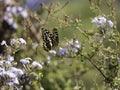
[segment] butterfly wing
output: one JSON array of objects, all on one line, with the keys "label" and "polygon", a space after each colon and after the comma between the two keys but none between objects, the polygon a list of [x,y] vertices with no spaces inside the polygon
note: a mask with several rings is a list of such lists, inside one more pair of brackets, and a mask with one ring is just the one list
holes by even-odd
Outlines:
[{"label": "butterfly wing", "polygon": [[51,33],[46,29],[43,28],[41,29],[42,31],[43,45],[44,50],[48,51],[52,49],[54,47],[58,45],[59,41],[58,33],[56,28],[53,28],[53,32]]},{"label": "butterfly wing", "polygon": [[51,41],[50,36],[50,32],[46,29],[42,28],[41,31],[42,29],[42,33],[43,45],[44,50],[48,51],[51,50],[51,42],[50,44]]},{"label": "butterfly wing", "polygon": [[53,46],[57,46],[59,42],[58,32],[56,28],[53,28],[53,38],[52,42]]}]

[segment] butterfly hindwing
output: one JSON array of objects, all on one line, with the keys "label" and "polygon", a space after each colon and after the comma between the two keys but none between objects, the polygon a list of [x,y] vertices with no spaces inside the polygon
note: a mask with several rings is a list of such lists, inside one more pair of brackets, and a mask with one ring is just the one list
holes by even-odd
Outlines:
[{"label": "butterfly hindwing", "polygon": [[53,45],[53,46],[57,46],[59,42],[58,32],[56,28],[53,28],[53,43],[52,41]]}]

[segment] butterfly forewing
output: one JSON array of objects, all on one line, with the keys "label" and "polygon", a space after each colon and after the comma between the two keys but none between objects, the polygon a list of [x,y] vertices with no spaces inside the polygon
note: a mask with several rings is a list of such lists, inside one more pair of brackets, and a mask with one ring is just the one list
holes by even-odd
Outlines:
[{"label": "butterfly forewing", "polygon": [[49,51],[51,49],[51,45],[50,42],[51,42],[49,37],[50,33],[47,29],[42,28],[41,31],[42,29],[42,33],[43,45],[44,50]]}]

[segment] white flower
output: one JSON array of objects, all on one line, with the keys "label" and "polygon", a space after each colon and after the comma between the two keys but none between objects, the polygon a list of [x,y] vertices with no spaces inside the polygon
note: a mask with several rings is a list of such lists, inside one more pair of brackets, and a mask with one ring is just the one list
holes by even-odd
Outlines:
[{"label": "white flower", "polygon": [[17,76],[12,72],[8,70],[9,71],[4,71],[0,72],[0,74],[2,77],[6,77],[7,76],[8,77],[5,82],[6,82],[7,86],[8,85],[20,84],[19,83]]},{"label": "white flower", "polygon": [[31,62],[29,60],[25,59],[20,59],[20,62],[23,64],[29,64]]},{"label": "white flower", "polygon": [[3,65],[5,61],[6,60],[0,60],[0,66],[4,66]]},{"label": "white flower", "polygon": [[71,52],[77,53],[78,52],[78,48],[82,47],[81,46],[78,40],[74,39],[71,39],[66,45],[67,49],[73,51]]},{"label": "white flower", "polygon": [[17,66],[17,62],[15,62],[13,64],[15,68]]},{"label": "white flower", "polygon": [[20,14],[23,18],[27,18],[28,16],[28,14],[26,10],[24,10],[20,12]]},{"label": "white flower", "polygon": [[24,73],[22,70],[14,67],[11,67],[9,71],[13,73],[18,76],[21,75],[25,74]]},{"label": "white flower", "polygon": [[113,22],[110,20],[108,20],[108,24],[112,29],[113,26]]},{"label": "white flower", "polygon": [[25,59],[20,59],[20,62],[23,64],[29,64],[31,62],[29,61],[33,59],[29,58],[23,58]]},{"label": "white flower", "polygon": [[11,12],[11,7],[9,5],[6,9],[7,12]]},{"label": "white flower", "polygon": [[76,47],[72,48],[72,51],[76,53],[78,52],[78,48],[74,48]]},{"label": "white flower", "polygon": [[7,19],[7,23],[10,25],[12,25],[14,21],[13,17],[11,17]]},{"label": "white flower", "polygon": [[14,78],[13,82],[15,83],[13,84],[19,84],[18,78],[16,78],[18,77]]},{"label": "white flower", "polygon": [[74,45],[76,48],[80,48],[80,44],[78,40],[77,39],[74,43]]},{"label": "white flower", "polygon": [[48,55],[47,60],[50,61],[51,59],[50,55],[49,57]]},{"label": "white flower", "polygon": [[14,38],[10,40],[10,42],[11,46],[15,44],[17,40]]},{"label": "white flower", "polygon": [[10,86],[14,85],[15,84],[19,84],[18,78],[16,77],[17,78],[13,78],[6,80],[6,84]]},{"label": "white flower", "polygon": [[17,14],[17,8],[18,7],[14,6],[10,8],[12,9],[11,10],[13,14]]},{"label": "white flower", "polygon": [[80,44],[75,44],[76,49],[77,48],[80,48]]},{"label": "white flower", "polygon": [[5,75],[9,76],[11,78],[16,78],[16,76],[13,72],[9,71],[5,71]]},{"label": "white flower", "polygon": [[7,61],[8,61],[12,62],[14,59],[14,57],[10,55],[7,55]]},{"label": "white flower", "polygon": [[5,75],[5,69],[4,68],[0,68],[0,76],[4,77]]},{"label": "white flower", "polygon": [[5,77],[6,73],[7,72],[3,69],[2,71],[1,69],[0,76]]},{"label": "white flower", "polygon": [[48,63],[50,63],[51,57],[49,55],[47,58]]},{"label": "white flower", "polygon": [[8,46],[5,40],[4,39],[1,43],[1,45],[5,45],[7,48]]},{"label": "white flower", "polygon": [[23,38],[19,38],[19,42],[21,45],[26,44],[26,42]]},{"label": "white flower", "polygon": [[11,66],[11,62],[9,61],[5,61],[6,67],[7,67]]},{"label": "white flower", "polygon": [[23,9],[21,6],[18,6],[17,8],[20,13]]},{"label": "white flower", "polygon": [[79,41],[77,40],[73,43],[78,44],[79,44]]},{"label": "white flower", "polygon": [[33,61],[32,64],[33,67],[39,67],[41,70],[43,68],[41,64],[39,62],[35,61]]},{"label": "white flower", "polygon": [[17,43],[19,43],[19,45],[27,44],[26,43],[26,41],[22,38],[16,39],[14,38],[10,40],[10,42],[11,46]]},{"label": "white flower", "polygon": [[2,71],[3,73],[5,70],[5,69],[0,67],[0,76]]},{"label": "white flower", "polygon": [[13,23],[12,26],[15,30],[16,29],[18,28],[18,24],[17,23]]},{"label": "white flower", "polygon": [[14,82],[12,81],[8,81],[10,80],[6,81],[6,85],[12,86],[13,84],[14,86]]},{"label": "white flower", "polygon": [[105,26],[107,19],[105,17],[95,17],[92,21],[92,23],[96,23],[97,27],[103,27],[101,28],[105,27]]},{"label": "white flower", "polygon": [[1,45],[5,45],[6,43],[6,41],[4,39],[1,43]]},{"label": "white flower", "polygon": [[54,50],[50,50],[49,53],[55,55],[56,55],[57,52]]},{"label": "white flower", "polygon": [[60,47],[58,52],[57,53],[58,56],[68,56],[69,54],[68,49],[66,48],[62,48]]},{"label": "white flower", "polygon": [[72,39],[67,43],[66,42],[66,47],[69,48],[73,47],[80,48],[80,44],[78,40]]}]

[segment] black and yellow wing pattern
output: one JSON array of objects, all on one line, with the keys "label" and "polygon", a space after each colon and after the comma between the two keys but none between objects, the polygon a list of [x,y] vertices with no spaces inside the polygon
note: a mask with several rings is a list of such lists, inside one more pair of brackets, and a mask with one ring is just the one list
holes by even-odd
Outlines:
[{"label": "black and yellow wing pattern", "polygon": [[52,49],[53,47],[58,46],[59,40],[58,32],[56,28],[53,28],[52,33],[47,30],[48,29],[42,28],[42,30],[41,28],[42,32],[43,46],[44,50],[48,51]]}]

